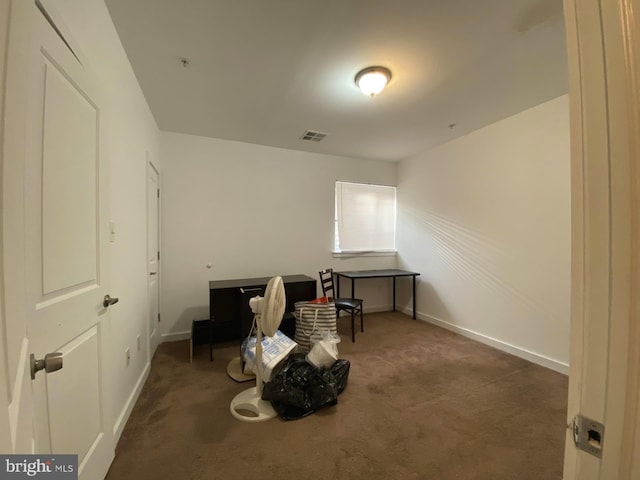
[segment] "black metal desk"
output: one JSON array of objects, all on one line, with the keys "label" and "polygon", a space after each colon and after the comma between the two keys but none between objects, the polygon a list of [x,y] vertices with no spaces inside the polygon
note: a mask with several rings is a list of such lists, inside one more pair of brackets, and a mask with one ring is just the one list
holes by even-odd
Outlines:
[{"label": "black metal desk", "polygon": [[420,276],[420,273],[394,269],[388,269],[384,270],[372,270],[352,271],[334,272],[337,277],[337,287],[336,296],[340,298],[340,277],[351,278],[352,298],[355,298],[355,279],[378,278],[393,278],[393,311],[396,311],[396,277],[402,277],[411,276],[413,280],[413,319],[416,319],[416,276]]}]

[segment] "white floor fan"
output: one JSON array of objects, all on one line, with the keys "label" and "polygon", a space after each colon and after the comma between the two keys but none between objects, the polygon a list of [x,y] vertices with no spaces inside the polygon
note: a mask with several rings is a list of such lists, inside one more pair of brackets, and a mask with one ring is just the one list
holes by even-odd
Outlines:
[{"label": "white floor fan", "polygon": [[256,386],[243,391],[234,397],[230,405],[231,414],[238,420],[249,422],[258,422],[268,420],[278,415],[269,402],[261,399],[263,371],[262,358],[262,335],[273,336],[280,325],[286,306],[286,300],[283,281],[281,277],[277,276],[270,279],[267,285],[264,297],[257,296],[250,299],[249,303],[252,310],[256,324]]}]

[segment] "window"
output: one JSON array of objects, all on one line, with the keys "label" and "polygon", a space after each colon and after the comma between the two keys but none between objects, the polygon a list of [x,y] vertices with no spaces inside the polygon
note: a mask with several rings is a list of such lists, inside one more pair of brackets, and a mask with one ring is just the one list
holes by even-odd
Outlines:
[{"label": "window", "polygon": [[396,200],[396,187],[342,182],[337,181],[335,191],[335,243],[334,248],[336,253],[375,252],[395,252]]}]

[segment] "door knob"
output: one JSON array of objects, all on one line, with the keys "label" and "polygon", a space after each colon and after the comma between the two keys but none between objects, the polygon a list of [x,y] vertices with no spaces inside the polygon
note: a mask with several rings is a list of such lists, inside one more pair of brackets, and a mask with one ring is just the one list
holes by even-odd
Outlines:
[{"label": "door knob", "polygon": [[106,294],[104,298],[103,303],[104,308],[108,308],[108,307],[117,303],[118,303],[119,299],[119,298],[112,297],[111,298],[109,294]]},{"label": "door knob", "polygon": [[36,360],[35,356],[33,353],[30,355],[30,359],[31,379],[35,379],[36,373],[39,371],[44,369],[48,373],[54,372],[63,368],[63,354],[58,352],[53,352],[45,355],[44,359]]}]

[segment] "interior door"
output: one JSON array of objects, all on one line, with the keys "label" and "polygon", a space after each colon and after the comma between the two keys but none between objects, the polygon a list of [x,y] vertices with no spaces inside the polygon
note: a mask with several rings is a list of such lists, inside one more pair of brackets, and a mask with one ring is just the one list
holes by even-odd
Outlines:
[{"label": "interior door", "polygon": [[97,83],[40,11],[34,9],[31,56],[28,75],[27,127],[25,161],[25,242],[28,333],[32,351],[38,359],[51,352],[62,352],[64,368],[56,373],[39,373],[32,382],[34,405],[35,450],[40,453],[78,453],[80,479],[103,479],[114,456],[113,423],[106,418],[104,377],[109,311],[102,305],[109,281],[106,245],[107,235],[106,159],[103,153],[103,116]]},{"label": "interior door", "polygon": [[147,249],[148,281],[149,314],[148,325],[150,358],[152,357],[158,344],[158,324],[160,320],[159,309],[159,278],[160,274],[159,263],[159,204],[160,200],[159,189],[159,173],[150,160],[147,164],[147,233],[148,245]]},{"label": "interior door", "polygon": [[[640,0],[565,0],[565,15],[568,37],[571,101],[572,147],[572,321],[570,376],[564,473],[564,480],[638,480],[640,476],[640,274],[640,70]],[[576,432],[572,422],[578,414],[591,420]],[[594,434],[597,423],[604,424],[603,435]],[[576,448],[574,436],[584,440],[584,448]]]}]

